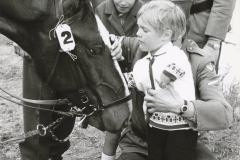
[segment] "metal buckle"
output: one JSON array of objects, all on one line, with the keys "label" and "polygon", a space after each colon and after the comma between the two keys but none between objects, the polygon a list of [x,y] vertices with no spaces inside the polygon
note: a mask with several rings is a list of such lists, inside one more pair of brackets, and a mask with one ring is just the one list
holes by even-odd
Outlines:
[{"label": "metal buckle", "polygon": [[[84,97],[84,98],[83,97],[81,98],[82,103],[87,103],[89,100],[88,97]],[[85,98],[85,99],[84,99]]]},{"label": "metal buckle", "polygon": [[79,93],[84,93],[84,91],[85,90],[81,89],[80,88]]},{"label": "metal buckle", "polygon": [[102,105],[98,105],[97,109],[102,111],[105,110],[105,106],[104,108],[105,105],[103,103]]},{"label": "metal buckle", "polygon": [[[46,134],[46,129],[42,124],[38,124],[37,126],[38,134],[41,136],[45,136]],[[41,131],[42,129],[43,133]],[[40,129],[40,127],[41,127],[41,128]]]}]

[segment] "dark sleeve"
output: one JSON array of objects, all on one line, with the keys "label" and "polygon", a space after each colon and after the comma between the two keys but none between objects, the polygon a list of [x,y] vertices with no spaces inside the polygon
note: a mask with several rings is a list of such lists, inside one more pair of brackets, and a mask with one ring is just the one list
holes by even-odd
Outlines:
[{"label": "dark sleeve", "polygon": [[[237,0],[228,0],[227,2],[222,0],[214,0],[213,3],[213,5],[211,9],[207,24],[206,25],[205,35],[211,36],[224,40],[225,38],[230,25],[230,23],[235,5],[236,1]],[[204,14],[203,12],[202,14]]]}]

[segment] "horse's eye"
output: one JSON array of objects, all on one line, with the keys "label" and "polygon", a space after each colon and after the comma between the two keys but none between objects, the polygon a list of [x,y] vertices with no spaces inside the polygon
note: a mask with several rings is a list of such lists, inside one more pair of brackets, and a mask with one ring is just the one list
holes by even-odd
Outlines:
[{"label": "horse's eye", "polygon": [[93,54],[101,54],[102,53],[102,49],[100,48],[92,48],[88,50]]}]

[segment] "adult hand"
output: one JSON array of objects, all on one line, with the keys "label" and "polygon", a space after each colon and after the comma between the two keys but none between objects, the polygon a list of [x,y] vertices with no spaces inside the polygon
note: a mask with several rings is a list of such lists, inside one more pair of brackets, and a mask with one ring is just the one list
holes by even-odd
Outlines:
[{"label": "adult hand", "polygon": [[124,58],[122,57],[122,53],[121,42],[122,38],[121,37],[119,41],[118,39],[115,35],[111,34],[110,33],[110,37],[109,37],[111,41],[112,44],[110,50],[111,48],[111,55],[113,60],[123,60]]},{"label": "adult hand", "polygon": [[149,93],[145,95],[144,100],[146,101],[146,105],[149,113],[160,112],[172,112],[178,114],[180,113],[180,108],[184,103],[184,102],[176,92],[171,85],[168,85],[165,89],[157,90],[150,89],[146,92]]},{"label": "adult hand", "polygon": [[219,57],[220,51],[221,40],[214,38],[209,38],[207,43],[206,44],[203,49],[207,52],[212,54],[214,56],[215,62],[216,63]]}]

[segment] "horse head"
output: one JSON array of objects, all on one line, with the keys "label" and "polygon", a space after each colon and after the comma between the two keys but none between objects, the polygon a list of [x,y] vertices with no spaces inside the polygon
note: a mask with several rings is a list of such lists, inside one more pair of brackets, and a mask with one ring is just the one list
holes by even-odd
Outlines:
[{"label": "horse head", "polygon": [[[20,45],[24,50],[28,52],[33,59],[35,67],[41,79],[54,89],[58,91],[62,97],[66,98],[75,105],[80,108],[86,107],[85,112],[89,114],[95,109],[101,109],[92,115],[89,121],[90,124],[101,130],[106,130],[112,132],[119,132],[125,126],[130,114],[131,108],[129,102],[119,103],[112,103],[112,106],[104,108],[105,106],[125,97],[129,94],[122,75],[117,63],[113,61],[111,56],[109,36],[107,31],[97,15],[95,15],[92,7],[90,1],[86,0],[55,0],[50,1],[46,0],[44,1],[32,0],[33,3],[20,3],[18,8],[24,8],[25,4],[29,9],[25,12],[32,12],[32,14],[27,14],[22,11],[18,15],[12,10],[15,14],[10,14],[11,7],[5,13],[3,5],[9,6],[11,2],[3,2],[0,14],[0,32]],[[67,24],[70,26],[74,40],[76,45],[73,51],[65,52],[61,52],[58,40],[54,37],[57,24]],[[31,4],[35,4],[35,2],[39,5],[31,8]],[[22,13],[28,16],[23,16]]]}]

